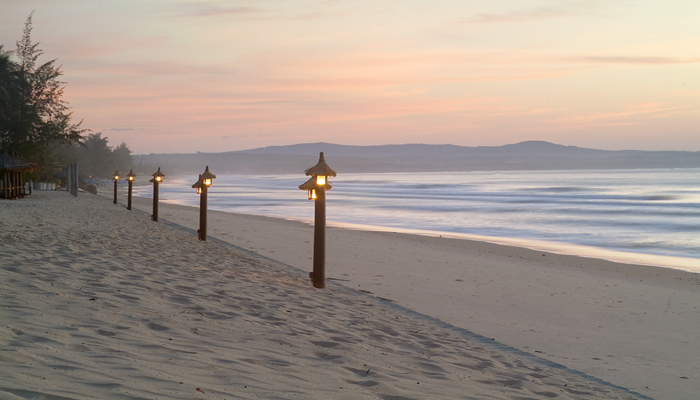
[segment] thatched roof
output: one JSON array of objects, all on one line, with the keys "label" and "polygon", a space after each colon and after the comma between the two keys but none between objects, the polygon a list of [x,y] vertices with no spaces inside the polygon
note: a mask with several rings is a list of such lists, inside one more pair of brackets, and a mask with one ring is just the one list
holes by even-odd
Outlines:
[{"label": "thatched roof", "polygon": [[214,174],[209,171],[209,167],[207,165],[203,174],[201,174],[201,179],[203,180],[210,179],[215,179],[216,177]]},{"label": "thatched roof", "polygon": [[315,176],[319,175],[326,176],[331,176],[336,177],[336,172],[331,169],[326,163],[324,157],[324,153],[320,152],[319,162],[314,166],[306,170],[305,173],[308,176]]},{"label": "thatched roof", "polygon": [[161,171],[159,166],[158,169],[154,174],[151,175],[155,178],[158,177],[164,178],[163,177],[165,176]]},{"label": "thatched roof", "polygon": [[202,174],[199,174],[199,176],[198,180],[194,185],[193,183],[192,188],[199,189],[203,188],[204,187],[202,179]]},{"label": "thatched roof", "polygon": [[16,157],[11,156],[7,154],[0,154],[0,170],[5,170],[17,172],[21,172],[28,171],[32,170],[31,166],[22,160]]}]

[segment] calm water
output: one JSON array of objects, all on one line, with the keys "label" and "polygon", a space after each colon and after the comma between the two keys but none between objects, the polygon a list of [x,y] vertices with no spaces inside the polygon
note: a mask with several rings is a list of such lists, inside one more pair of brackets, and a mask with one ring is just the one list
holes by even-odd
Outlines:
[{"label": "calm water", "polygon": [[[700,258],[700,169],[677,170],[561,171],[363,174],[342,174],[330,180],[334,187],[327,195],[327,221],[390,227],[562,242],[629,252]],[[209,191],[209,208],[217,210],[313,221],[313,202],[306,200],[306,193],[296,188],[307,179],[303,174],[275,176],[219,176]],[[169,178],[161,185],[160,197],[162,201],[199,207],[199,197],[190,186],[197,180],[194,176]],[[152,187],[135,188],[135,196],[152,197]]]}]

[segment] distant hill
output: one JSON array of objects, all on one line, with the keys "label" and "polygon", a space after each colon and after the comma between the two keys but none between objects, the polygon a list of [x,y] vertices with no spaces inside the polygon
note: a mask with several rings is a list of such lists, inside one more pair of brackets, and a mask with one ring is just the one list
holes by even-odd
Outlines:
[{"label": "distant hill", "polygon": [[301,173],[316,163],[319,152],[323,151],[327,161],[337,172],[416,172],[536,170],[623,169],[656,168],[700,168],[700,152],[668,151],[638,151],[632,150],[614,151],[590,149],[573,146],[566,146],[543,141],[527,141],[503,146],[487,146],[473,147],[450,145],[411,144],[371,146],[352,146],[327,143],[314,143],[267,147],[248,150],[220,153],[134,155],[134,165],[145,173],[159,166],[173,174],[200,173],[207,164],[216,173],[229,174],[272,174]]}]

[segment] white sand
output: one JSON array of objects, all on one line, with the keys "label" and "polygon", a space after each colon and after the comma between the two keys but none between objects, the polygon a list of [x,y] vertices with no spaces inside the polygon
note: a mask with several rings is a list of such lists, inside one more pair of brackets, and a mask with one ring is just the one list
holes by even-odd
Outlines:
[{"label": "white sand", "polygon": [[[388,302],[330,282],[325,290],[312,289],[306,273],[211,240],[199,243],[194,232],[166,224],[168,220],[196,230],[197,209],[161,204],[160,223],[149,221],[150,199],[136,199],[132,212],[106,198],[80,194],[78,200],[62,192],[41,192],[22,200],[0,202],[0,399],[184,398],[221,398],[538,399],[643,398],[614,384],[656,399],[693,399],[698,391],[699,275],[673,270],[625,265],[469,241],[333,229],[328,229],[328,277],[347,279],[342,283],[497,340],[485,340],[394,306]],[[298,268],[310,270],[312,229],[305,224],[269,218],[209,212],[209,235]],[[606,383],[501,345],[510,345],[613,383]]]}]

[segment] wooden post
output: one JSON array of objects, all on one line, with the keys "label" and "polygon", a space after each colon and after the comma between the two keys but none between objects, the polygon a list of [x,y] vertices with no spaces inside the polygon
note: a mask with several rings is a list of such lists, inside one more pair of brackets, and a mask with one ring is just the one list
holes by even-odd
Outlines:
[{"label": "wooden post", "polygon": [[22,174],[20,172],[19,176],[20,182],[20,189],[21,197],[23,197],[23,198],[27,196],[26,183],[24,182]]},{"label": "wooden post", "polygon": [[316,191],[315,210],[314,239],[314,249],[313,272],[312,281],[315,288],[325,288],[325,236],[326,216],[325,193],[325,185],[317,185]]},{"label": "wooden post", "polygon": [[154,221],[158,221],[158,185],[159,185],[158,181],[154,179],[154,184],[153,205],[153,209],[152,220]]},{"label": "wooden post", "polygon": [[18,183],[18,177],[19,173],[13,171],[12,176],[12,186],[13,194],[12,198],[14,199],[19,198]]},{"label": "wooden post", "polygon": [[78,164],[76,163],[75,162],[73,172],[74,170],[74,188],[73,186],[74,192],[74,196],[78,198],[79,180]]},{"label": "wooden post", "polygon": [[[113,203],[116,204],[117,204],[117,190],[118,180],[116,179],[114,179],[114,198]],[[72,183],[70,189],[72,195]],[[71,177],[72,175],[72,170],[71,172]]]},{"label": "wooden post", "polygon": [[10,199],[14,199],[15,198],[14,193],[14,172],[10,172],[8,176],[9,181],[10,195]]},{"label": "wooden post", "polygon": [[202,185],[200,199],[200,219],[199,240],[206,241],[207,239],[207,197],[208,189],[207,185]]},{"label": "wooden post", "polygon": [[129,179],[128,182],[128,195],[127,210],[132,210],[132,193],[133,181]]}]

